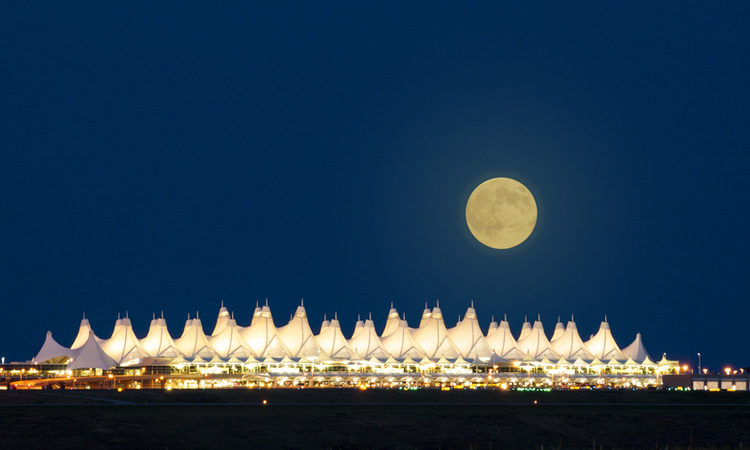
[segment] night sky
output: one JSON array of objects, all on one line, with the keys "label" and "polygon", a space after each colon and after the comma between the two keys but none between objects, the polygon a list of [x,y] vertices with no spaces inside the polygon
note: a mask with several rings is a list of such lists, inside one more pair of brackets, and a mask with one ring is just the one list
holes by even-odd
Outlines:
[{"label": "night sky", "polygon": [[[15,362],[33,358],[50,329],[60,344],[71,345],[84,312],[100,337],[109,338],[118,314],[128,311],[138,337],[145,337],[152,314],[163,310],[173,337],[179,337],[188,314],[198,311],[209,334],[222,300],[245,327],[257,302],[268,298],[277,326],[285,325],[302,297],[315,333],[324,315],[336,312],[348,337],[358,316],[370,313],[381,330],[391,302],[416,327],[425,304],[439,302],[450,328],[473,300],[483,329],[506,313],[515,334],[526,316],[540,315],[550,335],[558,316],[567,321],[573,312],[584,341],[607,315],[616,339],[623,348],[641,331],[648,352],[697,365],[697,351],[709,369],[750,365],[748,338],[749,293],[750,7],[747,3],[542,3],[488,7],[394,2],[303,2],[269,6],[176,2],[164,5],[40,3],[18,1],[0,5],[0,355]],[[489,250],[470,236],[463,213],[470,193],[482,180],[502,176],[519,180],[533,192],[540,211],[536,229],[524,244],[509,250]]]}]

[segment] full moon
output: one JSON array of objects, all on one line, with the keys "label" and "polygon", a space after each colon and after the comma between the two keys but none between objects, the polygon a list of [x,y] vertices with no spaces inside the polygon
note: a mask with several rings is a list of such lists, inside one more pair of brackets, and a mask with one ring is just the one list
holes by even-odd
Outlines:
[{"label": "full moon", "polygon": [[477,240],[486,246],[496,249],[506,249],[514,247],[525,241],[533,231],[537,220],[537,207],[533,195],[524,185],[515,180],[508,178],[494,178],[481,183],[470,195],[466,208],[466,220],[470,231]]}]

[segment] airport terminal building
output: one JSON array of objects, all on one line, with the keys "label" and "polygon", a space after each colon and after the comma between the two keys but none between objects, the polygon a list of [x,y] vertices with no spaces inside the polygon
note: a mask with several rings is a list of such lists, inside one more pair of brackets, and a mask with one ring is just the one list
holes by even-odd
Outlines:
[{"label": "airport terminal building", "polygon": [[249,325],[242,327],[222,304],[213,331],[206,335],[200,317],[188,318],[181,336],[176,339],[170,335],[163,317],[154,317],[147,335],[141,339],[135,336],[129,317],[118,318],[110,337],[104,340],[96,335],[85,317],[70,348],[57,343],[49,332],[36,357],[24,364],[3,367],[10,388],[41,387],[205,388],[216,387],[321,387],[331,386],[382,387],[463,387],[496,386],[502,388],[525,387],[649,387],[662,385],[661,375],[680,373],[680,363],[663,357],[656,361],[647,352],[639,333],[626,348],[618,347],[606,318],[596,334],[586,341],[581,339],[573,318],[566,324],[558,322],[549,338],[540,320],[524,323],[519,336],[512,335],[508,320],[492,321],[486,334],[481,330],[473,304],[452,328],[447,328],[439,306],[425,309],[417,327],[412,328],[392,305],[382,333],[378,333],[371,318],[357,321],[353,334],[348,339],[342,332],[337,318],[322,321],[318,335],[312,332],[303,303],[298,308],[287,325],[276,328],[269,305],[256,307]]}]

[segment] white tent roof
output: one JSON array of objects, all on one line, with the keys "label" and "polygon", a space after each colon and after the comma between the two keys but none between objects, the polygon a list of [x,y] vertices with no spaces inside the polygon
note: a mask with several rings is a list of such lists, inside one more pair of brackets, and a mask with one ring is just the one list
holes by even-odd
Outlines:
[{"label": "white tent roof", "polygon": [[120,365],[126,364],[132,361],[139,360],[149,356],[148,352],[143,348],[134,333],[130,319],[127,317],[117,320],[111,337],[102,343],[101,347],[106,353]]},{"label": "white tent roof", "polygon": [[61,363],[72,356],[73,352],[72,350],[65,347],[56,342],[52,335],[51,331],[48,331],[43,345],[38,353],[33,359],[34,362],[39,363],[50,361],[54,363]]},{"label": "white tent roof", "polygon": [[562,336],[565,331],[565,327],[563,323],[560,321],[560,317],[558,315],[558,323],[557,321],[551,340],[550,338],[550,343],[554,345],[554,342]]},{"label": "white tent roof", "polygon": [[412,335],[414,340],[423,351],[428,358],[435,359],[444,356],[448,358],[455,358],[459,355],[459,351],[448,336],[448,331],[445,326],[443,317],[439,306],[435,306],[426,319],[424,314],[419,328],[413,331]]},{"label": "white tent roof", "polygon": [[79,327],[79,331],[70,349],[75,349],[79,348],[84,345],[88,338],[89,334],[93,334],[97,342],[101,344],[103,340],[96,336],[93,331],[88,320],[84,316]]},{"label": "white tent roof", "polygon": [[295,314],[288,324],[278,330],[278,334],[281,340],[289,351],[288,356],[293,358],[306,357],[309,359],[319,357],[320,351],[309,324],[304,306],[300,305],[297,309]]},{"label": "white tent roof", "polygon": [[390,353],[393,358],[399,359],[408,356],[415,360],[419,360],[426,356],[424,352],[414,340],[409,330],[407,320],[400,320],[398,329],[381,340],[383,347]]},{"label": "white tent roof", "polygon": [[224,330],[227,325],[230,318],[230,314],[228,310],[224,305],[224,302],[222,301],[218,316],[217,321],[211,336],[216,336]]},{"label": "white tent roof", "polygon": [[526,337],[531,333],[532,327],[531,325],[525,317],[525,319],[522,328],[517,341],[519,341],[525,338]]},{"label": "white tent roof", "polygon": [[494,316],[488,328],[488,335],[498,328],[498,323],[494,321]]},{"label": "white tent roof", "polygon": [[350,347],[360,356],[364,359],[369,360],[374,357],[386,360],[389,355],[383,346],[381,341],[376,332],[374,323],[371,319],[367,319],[364,323],[361,332],[354,334],[352,338],[348,341]]},{"label": "white tent roof", "polygon": [[384,338],[397,331],[400,326],[400,318],[397,310],[393,307],[393,303],[391,303],[391,308],[389,312],[385,327],[383,332],[380,337]]},{"label": "white tent roof", "polygon": [[358,319],[355,325],[355,326],[351,339],[355,338],[356,336],[364,330],[364,322],[358,317]]},{"label": "white tent roof", "polygon": [[[251,323],[251,325],[255,323],[256,320],[260,317],[262,313],[262,309],[258,304],[258,302],[256,302],[256,306],[253,313]],[[267,301],[266,299],[266,307],[268,306]]]},{"label": "white tent roof", "polygon": [[169,334],[163,314],[161,318],[154,318],[151,322],[150,328],[146,337],[141,340],[141,345],[151,357],[175,358],[181,355],[175,343]]},{"label": "white tent roof", "polygon": [[629,358],[638,363],[642,363],[647,359],[651,360],[651,359],[642,342],[641,334],[637,333],[635,340],[627,347],[622,350],[622,354],[627,358]]},{"label": "white tent roof", "polygon": [[242,329],[241,334],[245,341],[259,358],[264,358],[268,356],[276,358],[281,358],[290,352],[287,350],[278,335],[277,329],[274,324],[271,311],[267,304],[260,310],[258,315],[254,314],[252,324],[248,327]]},{"label": "white tent roof", "polygon": [[321,325],[319,334],[323,332],[324,330],[330,326],[330,321],[327,319],[325,313],[324,315],[324,319]]},{"label": "white tent roof", "polygon": [[216,355],[222,358],[230,358],[234,357],[243,360],[255,355],[253,351],[240,335],[240,331],[234,318],[229,318],[224,322],[221,333],[207,338]]},{"label": "white tent roof", "polygon": [[545,334],[541,319],[534,322],[532,329],[525,338],[518,341],[518,345],[521,349],[523,351],[530,355],[535,359],[540,360],[545,357],[550,360],[557,360],[561,357],[552,348]]},{"label": "white tent roof", "polygon": [[497,328],[493,331],[489,333],[485,339],[492,350],[500,357],[507,360],[521,360],[524,358],[525,354],[518,345],[512,334],[507,320],[502,320]]},{"label": "white tent roof", "polygon": [[558,353],[564,358],[568,360],[574,360],[580,357],[585,360],[593,360],[594,356],[590,353],[589,353],[579,335],[576,323],[571,319],[562,335],[552,343],[553,350]]},{"label": "white tent roof", "polygon": [[[421,322],[420,320],[419,328],[422,328],[430,318],[432,314],[430,309],[428,307],[427,303],[425,303],[425,308],[422,315]],[[439,304],[438,302],[438,306],[439,308]]]},{"label": "white tent roof", "polygon": [[90,333],[85,343],[80,347],[74,350],[72,356],[67,365],[67,369],[71,370],[78,369],[99,369],[106,370],[118,365],[117,361],[106,354],[97,341],[93,333]]},{"label": "white tent roof", "polygon": [[599,331],[591,339],[585,343],[587,350],[598,359],[602,361],[608,361],[613,358],[622,361],[626,360],[615,341],[605,315],[605,321],[602,322]]},{"label": "white tent roof", "polygon": [[350,359],[354,354],[354,350],[350,347],[341,330],[339,322],[336,315],[330,322],[328,327],[322,330],[320,334],[316,338],[317,343],[323,354],[330,358],[339,359]]},{"label": "white tent roof", "polygon": [[206,361],[211,360],[215,354],[204,332],[201,322],[199,318],[187,320],[181,337],[175,341],[178,349],[186,358],[191,359],[198,357]]},{"label": "white tent roof", "polygon": [[472,305],[467,310],[463,320],[462,320],[450,331],[449,335],[452,342],[453,342],[463,358],[489,358],[493,352],[485,340],[484,336],[480,328],[472,300]]}]

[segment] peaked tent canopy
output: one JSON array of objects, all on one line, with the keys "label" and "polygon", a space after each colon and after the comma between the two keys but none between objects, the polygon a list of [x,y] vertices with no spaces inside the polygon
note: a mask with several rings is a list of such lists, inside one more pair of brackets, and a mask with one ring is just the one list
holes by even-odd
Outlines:
[{"label": "peaked tent canopy", "polygon": [[611,359],[615,359],[620,361],[624,361],[627,359],[622,353],[615,341],[610,329],[610,325],[606,320],[602,322],[599,331],[590,340],[585,343],[587,350],[598,359],[602,361],[608,361]]},{"label": "peaked tent canopy", "polygon": [[568,360],[574,360],[581,357],[584,360],[593,360],[594,356],[587,350],[578,332],[576,323],[572,320],[572,316],[570,321],[569,321],[562,335],[552,343],[553,350],[558,353],[564,358]]},{"label": "peaked tent canopy", "polygon": [[228,310],[224,305],[222,300],[218,316],[217,321],[211,336],[216,336],[224,330],[227,325],[230,318],[230,314]]},{"label": "peaked tent canopy", "polygon": [[69,359],[73,354],[72,350],[63,346],[56,342],[52,335],[51,331],[48,331],[43,345],[32,361],[36,363],[42,363],[46,362],[57,363],[62,363]]},{"label": "peaked tent canopy", "polygon": [[222,358],[227,358],[231,359],[232,357],[245,360],[249,357],[255,356],[254,352],[241,336],[239,328],[236,323],[235,319],[230,318],[225,321],[220,333],[207,338],[216,355]]},{"label": "peaked tent canopy", "polygon": [[67,369],[71,370],[80,369],[99,369],[106,370],[118,365],[118,362],[109,356],[102,348],[97,341],[93,333],[90,333],[86,342],[80,347],[74,350],[72,355],[67,365]]},{"label": "peaked tent canopy", "polygon": [[651,359],[642,341],[641,334],[637,333],[635,340],[628,346],[622,350],[622,354],[627,358],[631,359],[639,364]]},{"label": "peaked tent canopy", "polygon": [[103,342],[101,346],[106,353],[120,365],[127,365],[131,363],[136,363],[144,358],[149,356],[148,352],[143,348],[134,333],[130,319],[127,317],[117,320],[111,338]]},{"label": "peaked tent canopy", "polygon": [[305,357],[309,359],[318,358],[321,353],[310,327],[304,306],[301,304],[288,324],[278,330],[279,337],[289,351],[288,357],[296,358]]},{"label": "peaked tent canopy", "polygon": [[522,340],[523,339],[524,339],[531,333],[532,327],[531,325],[526,318],[525,318],[521,331],[517,340],[517,342]]},{"label": "peaked tent canopy", "polygon": [[213,358],[215,354],[204,332],[200,318],[188,319],[185,325],[182,336],[175,341],[178,349],[186,358],[191,359],[199,358],[205,361],[209,361]]},{"label": "peaked tent canopy", "polygon": [[525,353],[518,345],[512,334],[507,320],[502,320],[497,328],[492,332],[487,334],[486,341],[490,347],[497,355],[506,360],[513,361],[519,361],[523,359],[525,355]]},{"label": "peaked tent canopy", "polygon": [[175,343],[169,334],[165,319],[162,317],[153,319],[151,323],[149,331],[146,337],[141,341],[141,345],[151,357],[175,358],[181,355]]},{"label": "peaked tent canopy", "polygon": [[391,303],[391,308],[389,312],[385,327],[383,332],[380,337],[384,338],[397,331],[400,326],[400,318],[397,310],[393,307],[393,303]]},{"label": "peaked tent canopy", "polygon": [[415,360],[420,360],[425,356],[425,352],[419,346],[413,338],[409,330],[406,320],[400,320],[398,329],[381,340],[383,346],[390,354],[394,359],[401,359],[408,356]]},{"label": "peaked tent canopy", "polygon": [[354,334],[352,338],[348,341],[350,347],[357,354],[365,360],[369,360],[374,357],[383,360],[387,359],[389,355],[383,346],[381,341],[376,332],[374,323],[371,319],[367,319],[364,323],[361,332]]},{"label": "peaked tent canopy", "polygon": [[245,341],[259,358],[264,358],[269,356],[273,358],[282,358],[290,352],[281,341],[278,335],[278,331],[274,324],[271,311],[267,304],[262,308],[257,316],[254,314],[253,320],[250,326],[242,329],[241,334]]},{"label": "peaked tent canopy", "polygon": [[85,344],[88,339],[89,334],[94,335],[96,341],[101,344],[103,340],[96,336],[93,331],[88,320],[84,316],[79,327],[79,331],[72,345],[71,344],[71,349],[76,349],[81,347]]},{"label": "peaked tent canopy", "polygon": [[316,338],[317,343],[321,350],[323,355],[333,359],[350,359],[355,353],[346,340],[341,330],[339,322],[336,317],[329,322],[329,326],[323,330]]},{"label": "peaked tent canopy", "polygon": [[423,311],[423,313],[420,321],[419,328],[423,327],[430,318],[432,313],[431,314],[431,310],[428,307],[427,303],[425,303],[425,308]]},{"label": "peaked tent canopy", "polygon": [[542,322],[538,320],[534,322],[532,329],[525,338],[518,341],[518,345],[522,350],[536,359],[539,360],[546,358],[550,360],[557,360],[561,357],[552,348],[545,334]]},{"label": "peaked tent canopy", "polygon": [[423,316],[420,327],[412,332],[413,339],[423,351],[428,358],[433,359],[442,357],[455,358],[459,356],[459,352],[449,337],[440,308],[437,305],[430,313],[428,317]]},{"label": "peaked tent canopy", "polygon": [[550,343],[552,344],[564,334],[565,328],[564,324],[561,322],[559,316],[558,318],[558,323],[557,321],[551,340],[550,338]]},{"label": "peaked tent canopy", "polygon": [[464,317],[449,333],[450,339],[455,345],[459,352],[461,357],[471,359],[480,358],[491,358],[493,351],[487,343],[481,330],[478,322],[475,310],[472,305],[468,308]]}]

